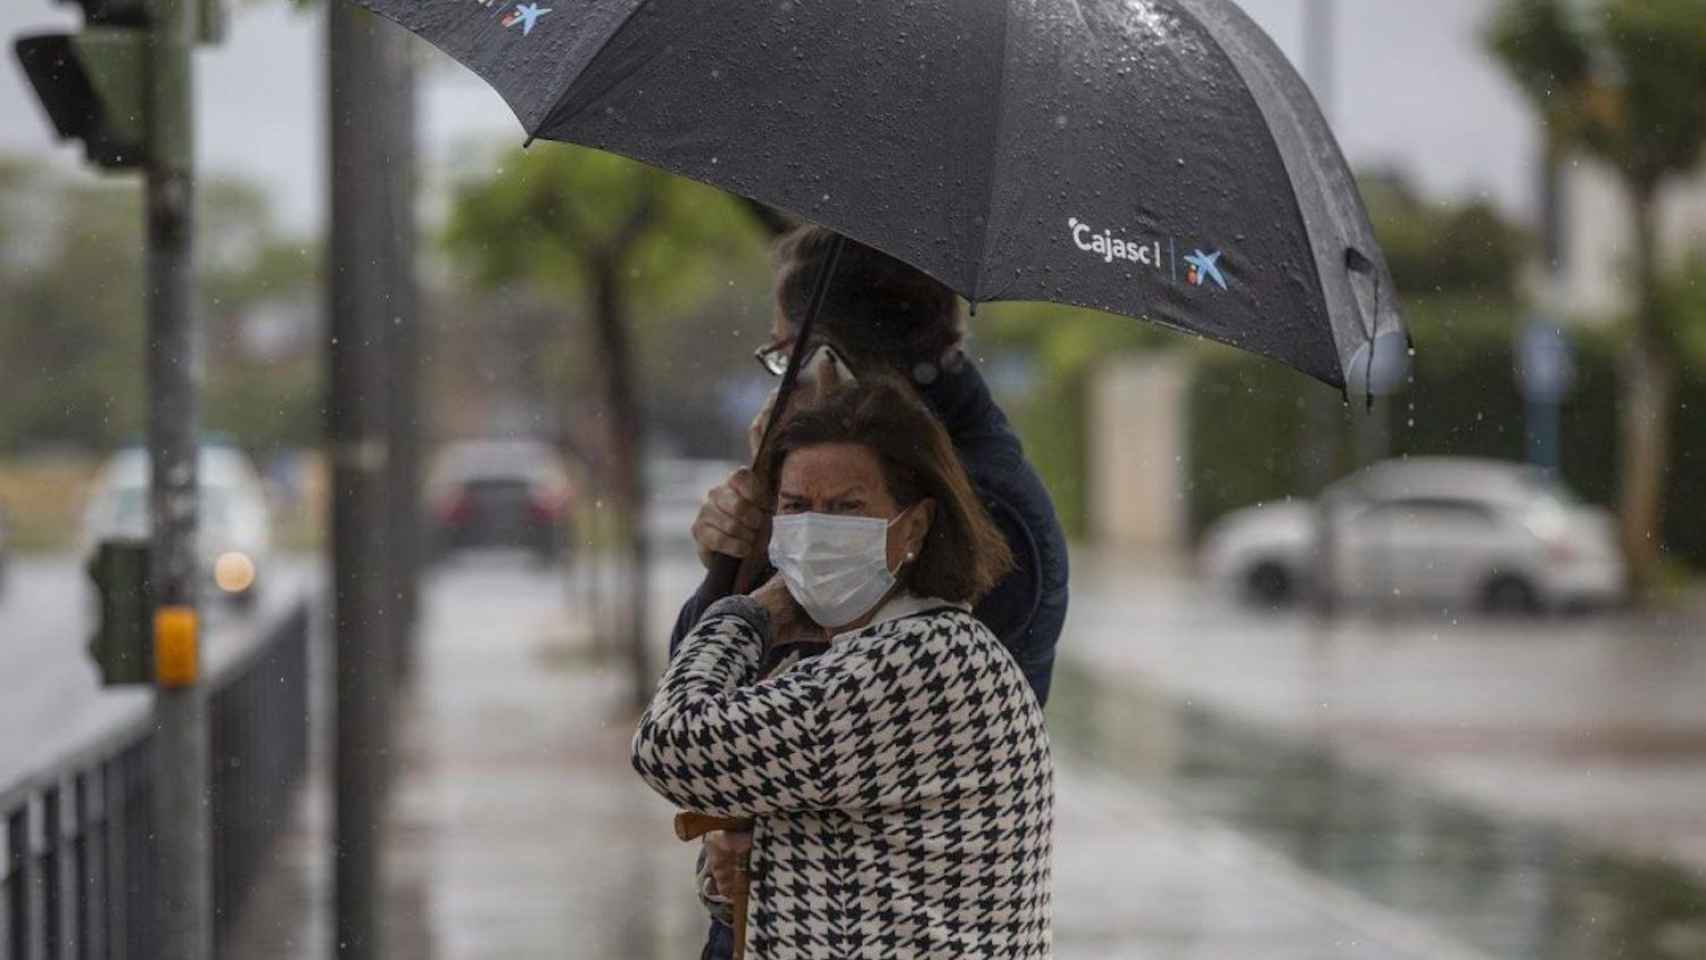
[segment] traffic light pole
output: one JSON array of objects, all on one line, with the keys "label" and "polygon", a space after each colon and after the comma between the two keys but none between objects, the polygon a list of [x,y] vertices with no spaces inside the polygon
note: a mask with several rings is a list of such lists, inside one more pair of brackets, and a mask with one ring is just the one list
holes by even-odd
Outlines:
[{"label": "traffic light pole", "polygon": [[195,307],[193,250],[194,130],[191,51],[196,37],[193,0],[154,0],[146,82],[147,161],[146,180],[148,383],[148,437],[152,466],[152,553],[150,566],[155,612],[155,646],[157,691],[153,817],[159,872],[161,955],[179,960],[208,960],[212,955],[213,924],[208,786],[208,738],[196,619],[197,562],[199,393],[202,376]]}]

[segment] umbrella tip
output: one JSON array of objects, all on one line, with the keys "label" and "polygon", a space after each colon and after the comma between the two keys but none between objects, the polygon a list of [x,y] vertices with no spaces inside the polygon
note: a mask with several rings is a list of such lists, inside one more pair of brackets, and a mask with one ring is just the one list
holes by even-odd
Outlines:
[{"label": "umbrella tip", "polygon": [[530,133],[526,138],[523,145],[524,150],[530,147],[537,137]]}]

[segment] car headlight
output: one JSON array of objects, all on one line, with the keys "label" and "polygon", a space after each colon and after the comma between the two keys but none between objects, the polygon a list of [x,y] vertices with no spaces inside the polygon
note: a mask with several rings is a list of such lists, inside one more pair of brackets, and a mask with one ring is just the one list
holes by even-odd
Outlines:
[{"label": "car headlight", "polygon": [[233,551],[220,554],[214,563],[214,579],[217,586],[226,593],[241,593],[253,587],[257,574],[255,563],[247,553]]}]

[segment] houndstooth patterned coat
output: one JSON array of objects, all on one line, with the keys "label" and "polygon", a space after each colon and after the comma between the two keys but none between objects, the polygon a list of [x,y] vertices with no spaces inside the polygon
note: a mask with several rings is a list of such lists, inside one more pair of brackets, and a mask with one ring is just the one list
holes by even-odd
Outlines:
[{"label": "houndstooth patterned coat", "polygon": [[713,604],[683,643],[632,742],[634,767],[654,789],[681,808],[719,816],[755,817],[747,956],[753,960],[846,960],[850,958],[1044,958],[1051,955],[1052,761],[1041,710],[1017,665],[988,629],[963,610],[947,607],[883,622],[837,638],[832,650],[780,677],[753,683],[770,623],[764,609],[744,596]]}]

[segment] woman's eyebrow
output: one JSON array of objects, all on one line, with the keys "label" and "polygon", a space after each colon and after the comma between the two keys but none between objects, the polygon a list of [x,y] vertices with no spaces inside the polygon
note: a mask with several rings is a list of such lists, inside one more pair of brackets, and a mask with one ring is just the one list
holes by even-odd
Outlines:
[{"label": "woman's eyebrow", "polygon": [[[867,496],[867,492],[862,484],[856,484],[846,489],[823,495],[821,499],[831,502],[863,501]],[[801,500],[808,501],[814,499],[812,494],[803,492],[783,490],[778,495],[778,500]]]}]

